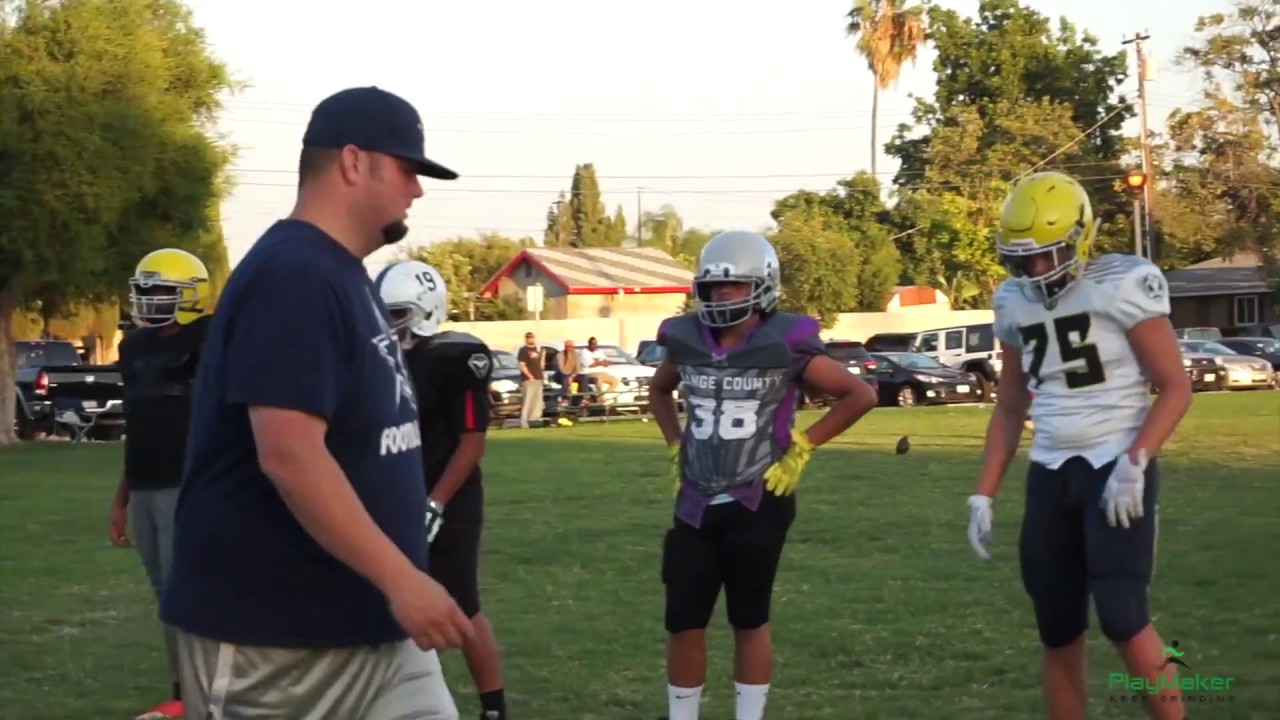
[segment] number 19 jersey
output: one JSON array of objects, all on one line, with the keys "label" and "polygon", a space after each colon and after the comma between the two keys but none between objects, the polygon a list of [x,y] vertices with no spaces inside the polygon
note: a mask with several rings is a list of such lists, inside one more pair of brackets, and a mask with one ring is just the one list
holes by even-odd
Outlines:
[{"label": "number 19 jersey", "polygon": [[667,319],[659,329],[657,340],[666,350],[666,360],[675,365],[681,376],[687,414],[681,454],[682,482],[676,505],[677,516],[695,527],[700,525],[702,512],[709,503],[737,500],[754,510],[759,502],[764,472],[787,451],[798,402],[798,388],[809,360],[825,351],[817,322],[806,316],[781,313],[765,317],[741,345],[721,349],[710,331],[694,314]]},{"label": "number 19 jersey", "polygon": [[1127,450],[1145,419],[1150,405],[1149,382],[1129,343],[1126,332],[1144,320],[1170,315],[1170,304],[1166,280],[1159,268],[1144,258],[1131,255],[1104,255],[1092,262],[1052,308],[1047,308],[1012,279],[1002,284],[994,295],[995,334],[1002,342],[1021,349],[1022,367],[1029,377],[1029,389],[1034,395],[1030,414],[1036,428],[1029,458],[1035,462],[1055,469],[1072,456],[1081,456],[1097,469]]}]

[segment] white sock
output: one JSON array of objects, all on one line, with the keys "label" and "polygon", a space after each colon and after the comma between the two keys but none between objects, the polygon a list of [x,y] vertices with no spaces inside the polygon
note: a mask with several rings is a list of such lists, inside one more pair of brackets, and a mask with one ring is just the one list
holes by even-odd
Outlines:
[{"label": "white sock", "polygon": [[763,720],[770,684],[752,685],[735,682],[736,698],[736,720]]},{"label": "white sock", "polygon": [[698,720],[702,687],[684,688],[668,685],[669,705],[668,720]]}]

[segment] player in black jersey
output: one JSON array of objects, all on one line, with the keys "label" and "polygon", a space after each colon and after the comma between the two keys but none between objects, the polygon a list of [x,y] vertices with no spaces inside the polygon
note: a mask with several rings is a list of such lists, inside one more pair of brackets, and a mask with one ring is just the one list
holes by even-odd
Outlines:
[{"label": "player in black jersey", "polygon": [[[183,475],[194,380],[211,317],[205,314],[209,277],[205,264],[192,254],[174,247],[153,251],[140,260],[130,281],[131,317],[138,328],[127,335],[119,347],[119,363],[124,385],[125,415],[128,431],[124,440],[124,469],[112,503],[109,528],[111,542],[118,547],[136,546],[157,600],[172,566],[175,511]],[[180,718],[186,714],[180,696],[176,640],[172,629],[166,626],[164,631],[172,684],[172,697],[141,716],[152,718]]]},{"label": "player in black jersey", "polygon": [[474,636],[462,648],[482,706],[481,720],[507,720],[501,662],[492,628],[481,611],[478,584],[478,562],[483,523],[483,492],[480,463],[485,449],[485,435],[490,418],[488,389],[492,365],[490,350],[482,340],[466,333],[438,331],[448,312],[447,288],[438,271],[419,261],[405,261],[389,266],[378,275],[376,285],[401,339],[417,397],[429,502],[427,532],[430,543],[428,573],[446,587],[473,624]]}]

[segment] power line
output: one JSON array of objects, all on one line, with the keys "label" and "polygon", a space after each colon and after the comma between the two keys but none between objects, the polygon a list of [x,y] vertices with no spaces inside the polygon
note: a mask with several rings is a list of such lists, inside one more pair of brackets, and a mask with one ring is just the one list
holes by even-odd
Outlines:
[{"label": "power line", "polygon": [[1015,180],[1020,179],[1033,172],[1047,163],[1051,160],[1069,149],[1093,133],[1114,116],[1127,109],[1127,104],[1118,106],[1088,129],[1081,133],[1069,142],[1061,147],[1032,167],[1018,176]]},{"label": "power line", "polygon": [[[698,130],[666,130],[647,128],[621,129],[612,130],[567,128],[560,129],[429,127],[425,128],[428,135],[459,134],[529,136],[601,136],[627,134],[637,134],[653,136],[703,136],[809,134],[843,132],[870,129],[871,125],[841,125],[820,127],[702,129]],[[276,125],[300,128],[306,124],[300,121],[291,121],[223,116],[219,119],[227,122],[264,125]]]},{"label": "power line", "polygon": [[[789,194],[797,192],[797,188],[750,188],[708,189],[668,188],[645,186],[620,188],[607,191],[611,194],[639,192],[653,194],[678,195],[766,195]],[[443,187],[433,185],[428,194],[448,193],[469,194],[531,194],[554,195],[565,191],[563,187],[547,188],[473,188]],[[897,186],[899,190],[958,189],[981,187],[984,183],[979,180],[955,183],[922,183]],[[246,182],[236,182],[236,185],[258,187],[275,187],[296,189],[296,183]],[[1119,174],[1109,174],[1076,178],[1080,180],[1120,179],[1124,176]]]},{"label": "power line", "polygon": [[[641,122],[715,122],[768,119],[841,118],[860,115],[871,116],[870,108],[848,108],[844,109],[785,111],[760,111],[664,115],[658,114],[579,112],[575,111],[550,113],[515,110],[456,110],[424,111],[425,119],[450,118],[532,120],[547,120]],[[223,107],[250,111],[286,114],[309,114],[315,105],[303,103],[243,100],[233,98],[222,101]],[[880,116],[897,115],[908,115],[915,111],[913,107],[891,107],[880,108],[877,112]]]},{"label": "power line", "polygon": [[[858,174],[874,175],[865,171],[851,173],[847,170],[826,172],[741,174],[679,174],[657,175],[596,175],[597,180],[710,180],[759,179],[815,179],[834,178],[845,179]],[[569,180],[570,174],[464,174],[461,179],[551,180]],[[288,168],[253,168],[236,166],[228,169],[240,173],[265,174],[283,174],[296,175],[297,170]],[[1110,162],[1103,161],[1057,164],[1056,168],[1100,167],[1111,166]],[[908,171],[880,171],[873,174],[877,177],[895,177],[899,175],[919,175],[927,172],[922,170]]]}]

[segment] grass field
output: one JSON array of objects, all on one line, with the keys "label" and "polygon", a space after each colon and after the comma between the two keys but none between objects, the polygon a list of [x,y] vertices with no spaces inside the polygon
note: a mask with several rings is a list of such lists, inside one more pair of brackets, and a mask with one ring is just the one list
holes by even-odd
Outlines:
[{"label": "grass field", "polygon": [[[878,409],[853,431],[816,454],[801,488],[800,511],[778,581],[774,619],[778,660],[768,716],[785,720],[973,718],[979,720],[1041,717],[1035,628],[1018,579],[1016,548],[1025,460],[1014,468],[996,507],[996,562],[977,563],[967,543],[965,499],[973,485],[988,408]],[[486,606],[505,647],[510,705],[517,720],[651,719],[665,713],[661,584],[658,577],[659,539],[669,522],[669,496],[659,479],[664,457],[653,424],[625,423],[542,431],[493,432],[486,465],[489,525],[483,574]],[[7,720],[124,720],[163,698],[168,689],[152,600],[135,552],[110,548],[106,532],[107,508],[121,461],[119,444],[33,443],[0,451],[0,718]],[[1158,572],[1151,592],[1158,626],[1166,640],[1178,639],[1195,672],[1235,677],[1233,700],[1194,707],[1194,718],[1280,718],[1280,392],[1200,396],[1165,456]],[[732,718],[731,648],[721,606],[713,626],[712,665],[702,717]],[[1110,701],[1106,673],[1120,670],[1118,660],[1094,629],[1090,656],[1091,718],[1140,717],[1138,708]],[[445,665],[465,719],[479,714],[461,657],[448,653]],[[892,446],[904,433],[912,436],[912,453],[896,457]]]}]

